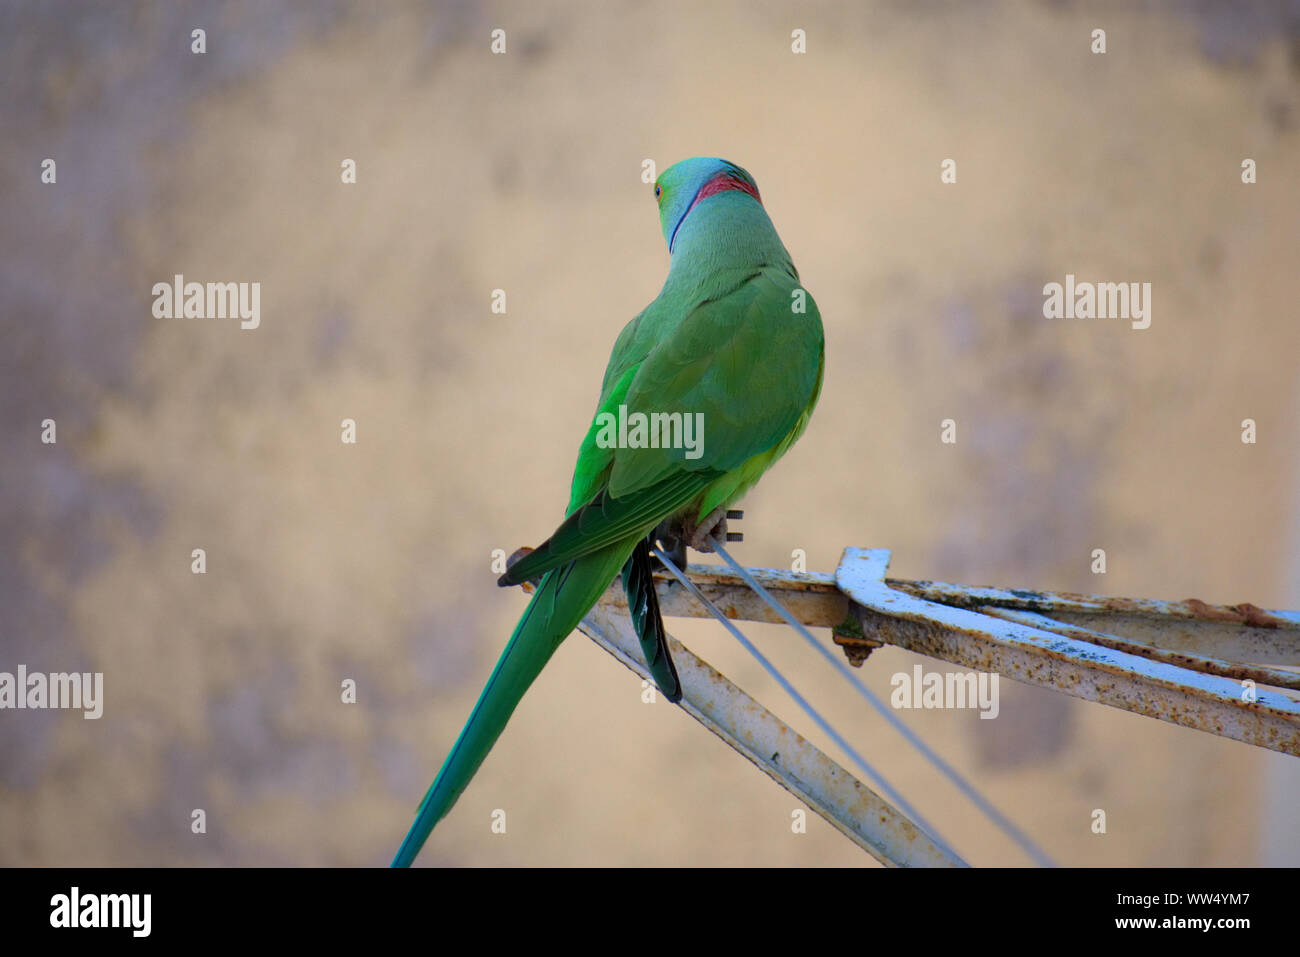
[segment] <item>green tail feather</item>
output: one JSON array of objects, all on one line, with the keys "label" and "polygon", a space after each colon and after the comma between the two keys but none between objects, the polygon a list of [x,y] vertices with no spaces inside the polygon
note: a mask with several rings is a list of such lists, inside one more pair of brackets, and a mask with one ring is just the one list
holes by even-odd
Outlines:
[{"label": "green tail feather", "polygon": [[469,718],[419,808],[416,819],[391,864],[395,867],[409,867],[439,820],[449,812],[493,746],[522,697],[558,647],[610,585],[637,543],[637,536],[582,557],[546,573],[496,665]]}]

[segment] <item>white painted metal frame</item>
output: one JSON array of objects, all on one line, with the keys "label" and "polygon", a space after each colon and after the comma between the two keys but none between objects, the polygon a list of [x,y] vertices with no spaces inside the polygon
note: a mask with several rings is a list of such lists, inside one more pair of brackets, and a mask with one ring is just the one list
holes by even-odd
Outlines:
[{"label": "white painted metal frame", "polygon": [[[888,643],[936,658],[1285,753],[1300,756],[1300,702],[1290,692],[1300,691],[1300,652],[1300,612],[1265,611],[1252,605],[1216,606],[1197,601],[1163,602],[886,579],[889,551],[848,548],[834,576],[749,568],[755,579],[804,625],[835,628],[836,639],[854,664],[861,664],[873,648]],[[672,637],[669,643],[684,687],[681,707],[881,862],[902,866],[961,866],[965,863],[941,847],[902,814]],[[579,628],[636,673],[648,679],[620,586],[616,582]],[[777,622],[778,616],[735,575],[717,566],[691,565],[690,580],[729,619]],[[710,613],[666,574],[656,578],[663,616],[704,617]]]}]

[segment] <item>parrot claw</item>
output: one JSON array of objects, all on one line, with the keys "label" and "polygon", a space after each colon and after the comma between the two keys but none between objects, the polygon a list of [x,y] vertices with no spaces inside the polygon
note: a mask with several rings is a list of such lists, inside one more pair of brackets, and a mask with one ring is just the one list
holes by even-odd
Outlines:
[{"label": "parrot claw", "polygon": [[744,517],[742,510],[718,507],[697,524],[689,518],[667,520],[655,529],[651,537],[658,540],[662,549],[679,569],[685,569],[687,564],[687,546],[703,553],[714,553],[712,539],[716,537],[727,542],[738,542],[743,540],[743,532],[728,532],[728,520],[738,520]]},{"label": "parrot claw", "polygon": [[697,551],[704,553],[712,553],[714,548],[711,540],[715,535],[724,540],[732,540],[727,531],[727,511],[723,506],[714,510],[696,525],[689,520],[685,520],[683,530],[687,543]]}]

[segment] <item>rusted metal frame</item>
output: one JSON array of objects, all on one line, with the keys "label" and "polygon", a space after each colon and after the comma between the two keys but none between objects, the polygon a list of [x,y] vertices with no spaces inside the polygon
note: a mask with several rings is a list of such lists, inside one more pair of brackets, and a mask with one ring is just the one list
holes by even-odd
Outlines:
[{"label": "rusted metal frame", "polygon": [[[833,627],[848,619],[850,600],[837,588],[833,575],[821,573],[797,573],[776,569],[750,569],[757,580],[776,595],[784,606],[805,625],[816,627]],[[690,564],[685,570],[693,582],[728,618],[781,624],[784,620],[755,594],[732,571],[716,565]],[[665,571],[656,570],[655,578],[661,611],[664,616],[710,618],[711,614]],[[601,599],[602,603],[626,613],[627,605],[621,590],[611,590]]]},{"label": "rusted metal frame", "polygon": [[[1014,619],[1014,611],[1041,615],[1060,625],[1077,629],[1069,636],[1089,640],[1082,629],[1092,633],[1100,645],[1188,669],[1293,690],[1300,690],[1300,674],[1266,665],[1300,666],[1300,612],[1261,610],[1252,605],[1217,606],[1194,600],[1175,602],[980,587],[886,578],[886,586],[925,600]],[[803,623],[815,627],[843,626],[835,637],[853,664],[859,664],[880,641],[859,633],[856,621],[848,614],[850,601],[835,585],[833,575],[754,568],[749,571]],[[720,609],[734,619],[780,623],[779,616],[753,595],[736,574],[717,566],[696,564],[687,569],[693,580]],[[707,617],[708,612],[663,574],[657,584],[663,612],[666,616]]]},{"label": "rusted metal frame", "polygon": [[998,828],[1040,867],[1055,867],[1051,858],[1013,821],[1005,815],[968,780],[932,748],[868,687],[829,647],[818,641],[796,617],[781,605],[761,583],[731,555],[723,544],[715,536],[712,547],[738,577],[795,631],[844,678],[850,682],[868,704],[923,757]]},{"label": "rusted metal frame", "polygon": [[[1226,658],[1231,654],[1253,662],[1300,663],[1300,612],[1267,611],[1250,604],[1216,606],[1193,599],[1175,602],[954,585],[883,578],[888,553],[882,552],[879,584],[935,605],[939,619],[956,608],[1029,626],[1032,643],[1004,655],[1007,676],[1061,690],[1079,697],[1290,754],[1296,754],[1300,712],[1294,699],[1255,688],[1247,692],[1242,682],[1300,691],[1300,674]],[[862,614],[848,614],[851,604],[830,575],[751,569],[751,573],[808,625],[834,627],[851,658],[879,644],[887,635],[870,633]],[[779,622],[779,616],[751,594],[738,575],[714,566],[692,565],[690,576],[730,618]],[[665,615],[702,616],[708,612],[666,580],[658,586]],[[1077,641],[1066,658],[1072,671],[1052,661],[1053,647],[1045,632]],[[955,647],[950,655],[931,649],[928,653],[980,668],[984,658]],[[1130,657],[1166,665],[1173,670],[1141,668]],[[899,644],[926,653],[923,642],[898,640]],[[985,621],[967,621],[986,632]],[[1120,655],[1098,655],[1101,648]]]},{"label": "rusted metal frame", "polygon": [[995,607],[1037,613],[1060,622],[1124,637],[1127,641],[1197,657],[1263,665],[1300,665],[1300,611],[1266,611],[1248,603],[1231,606],[1216,606],[1194,599],[1177,602],[1000,588],[974,587],[933,582],[886,579],[886,585],[921,599],[972,609]]},{"label": "rusted metal frame", "polygon": [[[1124,637],[1126,641],[1192,656],[1260,665],[1300,666],[1300,612],[1263,610],[1249,604],[1218,606],[1194,600],[1175,602],[969,586],[927,581],[885,578],[886,586],[922,599],[973,610],[994,607],[1036,612],[1058,621]],[[850,600],[837,588],[833,574],[753,568],[750,573],[805,625],[832,628],[846,621]],[[734,572],[715,565],[691,564],[687,570],[695,584],[732,619],[780,623],[781,619],[749,590]],[[655,574],[664,615],[682,617],[708,617],[708,613],[664,573]]]},{"label": "rusted metal frame", "polygon": [[1123,637],[1055,620],[1039,613],[993,606],[981,606],[974,610],[984,614],[1027,625],[1154,660],[1204,673],[1292,690],[1300,690],[1300,674],[1267,667],[1242,664],[1209,657],[1185,654],[1136,642]]},{"label": "rusted metal frame", "polygon": [[[683,688],[680,707],[872,856],[888,866],[966,866],[962,860],[939,846],[909,819],[670,635],[667,640]],[[617,584],[579,624],[580,630],[644,680],[650,680],[637,639],[624,610],[620,612],[612,598]]]},{"label": "rusted metal frame", "polygon": [[853,610],[863,634],[920,653],[1141,714],[1289,754],[1300,755],[1300,703],[1270,689],[1244,690],[1240,682],[1139,656],[1050,631],[927,600],[889,586],[883,575],[890,559],[888,550],[846,549],[835,577],[840,588],[856,604]]},{"label": "rusted metal frame", "polygon": [[[664,568],[706,608],[759,664],[787,695],[882,793],[883,799],[895,805],[896,809],[930,837],[945,852],[955,855],[952,847],[887,778],[876,768],[840,733],[743,632],[740,628],[705,597],[685,573],[678,569],[670,556],[659,546],[653,552]],[[782,608],[770,601],[772,607],[790,624],[803,631],[804,635],[811,639],[810,633]],[[739,571],[741,566],[729,560],[749,586],[761,594],[761,586],[755,586],[751,577]],[[724,549],[715,536],[714,549],[725,558]]]}]

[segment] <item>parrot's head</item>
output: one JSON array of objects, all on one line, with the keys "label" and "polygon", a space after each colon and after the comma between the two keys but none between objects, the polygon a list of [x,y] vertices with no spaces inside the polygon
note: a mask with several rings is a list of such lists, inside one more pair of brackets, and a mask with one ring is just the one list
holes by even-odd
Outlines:
[{"label": "parrot's head", "polygon": [[678,229],[697,206],[709,197],[725,192],[734,191],[748,195],[761,204],[758,188],[752,176],[739,166],[719,158],[695,157],[678,162],[664,171],[655,182],[654,195],[658,204],[662,228],[671,253]]}]

